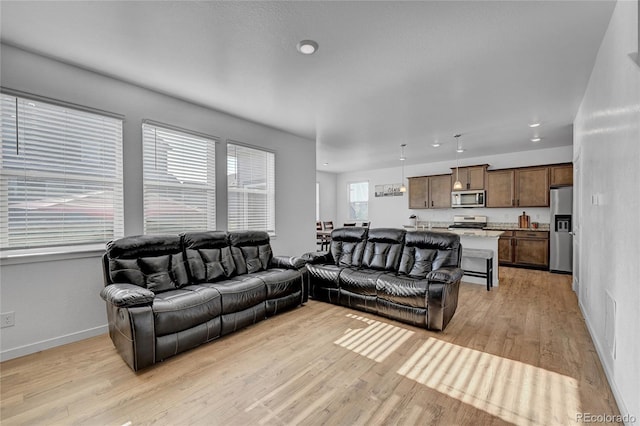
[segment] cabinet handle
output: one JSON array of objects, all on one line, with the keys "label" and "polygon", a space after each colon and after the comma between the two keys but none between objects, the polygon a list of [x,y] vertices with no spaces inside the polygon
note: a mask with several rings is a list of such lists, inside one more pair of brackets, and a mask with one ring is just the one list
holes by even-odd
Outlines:
[{"label": "cabinet handle", "polygon": [[512,240],[514,241],[514,246],[517,246],[517,239]]},{"label": "cabinet handle", "polygon": [[432,199],[431,203],[431,207],[434,207],[434,202]]},{"label": "cabinet handle", "polygon": [[424,205],[424,207],[427,207],[427,203],[425,200]]},{"label": "cabinet handle", "polygon": [[517,199],[517,206],[519,206],[519,199]]},{"label": "cabinet handle", "polygon": [[511,206],[514,206],[515,204],[515,199],[512,199],[511,204]]}]

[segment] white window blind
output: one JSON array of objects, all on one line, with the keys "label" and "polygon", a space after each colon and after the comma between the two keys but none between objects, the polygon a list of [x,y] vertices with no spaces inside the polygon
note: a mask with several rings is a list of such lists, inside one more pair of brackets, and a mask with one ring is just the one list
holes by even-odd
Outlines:
[{"label": "white window blind", "polygon": [[215,201],[215,139],[202,137],[186,132],[145,123],[143,127],[144,233],[149,234],[176,234],[187,231],[216,230]]},{"label": "white window blind", "polygon": [[122,120],[60,105],[2,94],[1,115],[2,149],[0,153],[0,244],[2,249],[32,248],[105,242],[123,235],[122,144]]},{"label": "white window blind", "polygon": [[357,182],[353,183],[349,183],[349,219],[354,220],[368,220],[368,210],[369,188],[368,182]]},{"label": "white window blind", "polygon": [[228,230],[260,230],[267,231],[270,235],[275,235],[275,157],[274,153],[241,145],[230,143],[227,146],[228,204]]}]

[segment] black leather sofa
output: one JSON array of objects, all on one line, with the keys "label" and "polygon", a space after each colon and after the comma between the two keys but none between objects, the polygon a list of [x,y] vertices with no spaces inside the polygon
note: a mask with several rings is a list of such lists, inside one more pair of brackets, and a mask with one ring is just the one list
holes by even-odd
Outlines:
[{"label": "black leather sofa", "polygon": [[135,371],[304,303],[308,297],[308,283],[305,263],[301,258],[273,256],[268,233],[255,231],[231,232],[214,232],[188,233],[177,236],[143,236],[129,237],[109,242],[103,260],[105,286],[100,295],[106,302],[110,336],[118,352],[129,366]]},{"label": "black leather sofa", "polygon": [[464,272],[460,268],[462,248],[457,234],[426,231],[405,232],[405,230],[388,228],[374,229],[348,227],[332,231],[329,252],[306,253],[303,257],[308,263],[311,298],[376,314],[432,330],[444,330],[454,314],[458,303],[459,284]]}]

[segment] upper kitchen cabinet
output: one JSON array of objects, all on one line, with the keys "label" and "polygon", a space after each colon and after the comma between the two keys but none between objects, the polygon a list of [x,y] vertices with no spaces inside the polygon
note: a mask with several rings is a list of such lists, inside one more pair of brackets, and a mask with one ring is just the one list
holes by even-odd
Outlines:
[{"label": "upper kitchen cabinet", "polygon": [[544,207],[549,206],[549,167],[544,166],[542,167],[533,167],[487,171],[486,176],[486,207]]},{"label": "upper kitchen cabinet", "polygon": [[408,187],[409,197],[409,209],[446,208],[451,208],[451,175],[441,175],[417,177],[408,178],[409,183]]},{"label": "upper kitchen cabinet", "polygon": [[450,174],[443,175],[429,176],[429,208],[451,208],[451,190],[452,186]]},{"label": "upper kitchen cabinet", "polygon": [[570,163],[566,164],[562,164],[550,166],[550,186],[554,187],[561,186],[573,186],[573,165]]},{"label": "upper kitchen cabinet", "polygon": [[515,207],[515,186],[514,177],[515,173],[513,169],[489,171],[486,174],[486,207]]},{"label": "upper kitchen cabinet", "polygon": [[515,174],[515,181],[516,185],[515,190],[516,202],[515,206],[520,207],[545,207],[549,206],[549,167],[531,167],[529,168],[516,169]]},{"label": "upper kitchen cabinet", "polygon": [[409,209],[424,209],[429,207],[427,205],[428,201],[428,179],[427,175],[422,177],[416,177],[408,178],[408,189]]},{"label": "upper kitchen cabinet", "polygon": [[458,173],[456,173],[456,168],[452,168],[451,183],[452,187],[456,180],[456,174],[459,174],[459,179],[463,186],[462,190],[481,190],[485,189],[485,173],[488,165],[479,165],[475,166],[460,167]]}]

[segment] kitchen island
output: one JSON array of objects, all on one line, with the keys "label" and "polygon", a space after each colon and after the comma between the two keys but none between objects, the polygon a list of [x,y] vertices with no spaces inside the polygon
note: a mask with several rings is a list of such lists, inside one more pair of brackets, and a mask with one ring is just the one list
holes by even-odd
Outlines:
[{"label": "kitchen island", "polygon": [[[498,241],[503,232],[499,230],[450,229],[435,227],[430,229],[422,227],[408,226],[405,225],[405,229],[409,232],[420,230],[429,230],[435,232],[445,232],[454,233],[460,236],[460,241],[463,249],[481,249],[493,251],[493,287],[499,286],[498,271]],[[486,261],[483,259],[463,257],[462,262],[462,269],[469,271],[486,271]],[[486,279],[467,275],[464,275],[463,280],[465,282],[477,284],[486,285]]]}]

